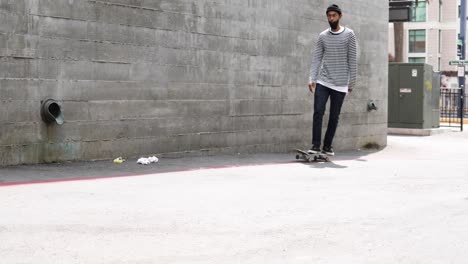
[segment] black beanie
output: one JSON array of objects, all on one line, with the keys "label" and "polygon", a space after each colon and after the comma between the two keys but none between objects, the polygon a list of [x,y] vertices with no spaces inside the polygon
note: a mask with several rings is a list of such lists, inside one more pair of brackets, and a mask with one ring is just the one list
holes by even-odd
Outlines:
[{"label": "black beanie", "polygon": [[328,14],[328,12],[333,11],[334,11],[341,15],[341,10],[339,6],[335,4],[330,5],[327,9],[326,14]]}]

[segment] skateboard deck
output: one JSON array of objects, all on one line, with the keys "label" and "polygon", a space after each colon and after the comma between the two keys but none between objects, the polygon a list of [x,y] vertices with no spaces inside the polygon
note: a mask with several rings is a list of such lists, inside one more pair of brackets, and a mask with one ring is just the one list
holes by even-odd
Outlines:
[{"label": "skateboard deck", "polygon": [[322,153],[310,154],[303,150],[299,149],[295,149],[296,153],[296,159],[298,160],[300,159],[309,162],[318,162],[320,161],[325,162],[329,162],[330,160],[328,156],[326,154]]}]

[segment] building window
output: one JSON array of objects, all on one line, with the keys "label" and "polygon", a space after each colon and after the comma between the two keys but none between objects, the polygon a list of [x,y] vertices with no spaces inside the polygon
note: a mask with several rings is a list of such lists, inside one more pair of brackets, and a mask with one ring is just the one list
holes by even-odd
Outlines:
[{"label": "building window", "polygon": [[425,63],[425,58],[423,57],[409,57],[408,60],[409,63]]},{"label": "building window", "polygon": [[426,31],[424,30],[409,30],[409,52],[412,53],[423,53],[425,52],[426,40]]},{"label": "building window", "polygon": [[438,30],[438,51],[439,55],[441,53],[442,39],[442,31],[440,30]]},{"label": "building window", "polygon": [[438,21],[441,22],[442,22],[442,0],[439,0],[439,8],[438,10],[439,14]]},{"label": "building window", "polygon": [[411,21],[414,22],[425,22],[426,20],[426,1],[423,1],[419,0],[417,6],[415,3],[414,6],[412,8],[412,14]]}]

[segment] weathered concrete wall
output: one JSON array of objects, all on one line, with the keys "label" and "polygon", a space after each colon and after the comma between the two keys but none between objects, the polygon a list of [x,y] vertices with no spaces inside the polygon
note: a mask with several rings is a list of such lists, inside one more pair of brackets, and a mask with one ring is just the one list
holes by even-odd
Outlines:
[{"label": "weathered concrete wall", "polygon": [[[312,97],[307,88],[310,54],[318,33],[327,27],[324,10],[329,3],[325,1],[293,0],[104,0],[0,0],[0,165],[71,160],[86,160],[136,156],[145,154],[210,153],[258,151],[285,151],[299,147],[309,147],[311,139]],[[387,56],[388,2],[383,0],[357,0],[353,1],[336,1],[346,12],[343,22],[356,31],[360,47],[359,86],[347,97],[335,143],[335,149],[356,149],[369,142],[386,145]],[[54,98],[60,102],[65,118],[63,126],[45,126],[40,117],[40,100]],[[375,99],[380,111],[367,113],[367,99]],[[367,19],[372,10],[372,21]]]}]

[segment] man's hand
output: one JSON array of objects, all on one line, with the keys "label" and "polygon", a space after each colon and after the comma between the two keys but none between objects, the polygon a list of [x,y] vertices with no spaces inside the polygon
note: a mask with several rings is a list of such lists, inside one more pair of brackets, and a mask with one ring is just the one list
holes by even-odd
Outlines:
[{"label": "man's hand", "polygon": [[314,93],[315,92],[316,84],[317,83],[309,83],[309,89],[311,93]]}]

